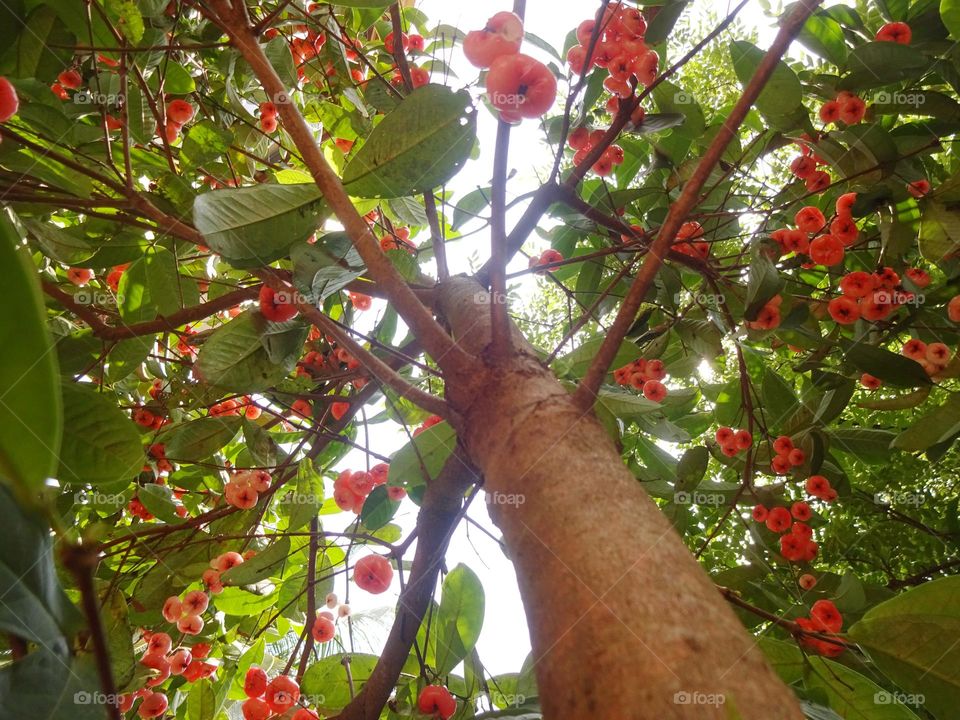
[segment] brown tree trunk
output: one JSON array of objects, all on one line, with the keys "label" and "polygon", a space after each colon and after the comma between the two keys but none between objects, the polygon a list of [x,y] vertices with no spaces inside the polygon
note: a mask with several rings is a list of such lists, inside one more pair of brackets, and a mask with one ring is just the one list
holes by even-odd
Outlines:
[{"label": "brown tree trunk", "polygon": [[[465,420],[460,440],[483,474],[491,516],[501,530],[516,570],[528,622],[544,716],[550,720],[699,718],[791,719],[803,717],[793,695],[767,665],[759,649],[663,515],[624,466],[614,444],[592,414],[577,410],[570,396],[515,331],[514,353],[498,366],[490,362],[470,378],[447,379],[448,398]],[[489,294],[471,279],[452,278],[438,288],[438,309],[463,349],[482,358],[490,336]]]}]

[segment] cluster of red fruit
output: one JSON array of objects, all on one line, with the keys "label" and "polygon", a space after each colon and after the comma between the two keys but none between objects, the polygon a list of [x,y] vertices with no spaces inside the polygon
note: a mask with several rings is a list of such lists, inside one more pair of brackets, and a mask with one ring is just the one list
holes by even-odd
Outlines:
[{"label": "cluster of red fruit", "polygon": [[806,522],[813,516],[809,504],[803,501],[792,503],[791,509],[781,506],[768,509],[761,504],[753,507],[752,516],[755,521],[764,523],[770,531],[782,534],[780,538],[780,551],[782,556],[790,562],[810,562],[817,556],[818,544],[812,539],[813,531]]},{"label": "cluster of red fruit", "polygon": [[437,415],[431,415],[426,418],[421,425],[414,429],[413,434],[414,438],[429,428],[443,421],[441,417]]},{"label": "cluster of red fruit", "polygon": [[265,470],[250,469],[236,473],[224,486],[224,496],[228,504],[241,509],[249,509],[254,507],[259,499],[259,494],[268,491],[271,483],[270,473]]},{"label": "cluster of red fruit", "polygon": [[393,568],[389,560],[382,556],[373,554],[364,557],[355,563],[353,579],[360,588],[372,594],[379,594],[384,592],[390,587],[393,576]]},{"label": "cluster of red fruit", "polygon": [[163,473],[171,473],[174,469],[172,463],[168,460],[165,454],[166,451],[164,443],[154,443],[149,446],[147,451],[150,458],[152,458],[156,466],[158,472]]},{"label": "cluster of red fruit", "polygon": [[[583,21],[577,28],[576,35],[579,44],[569,50],[566,57],[568,63],[575,74],[583,74],[594,66],[607,69],[609,75],[604,81],[604,88],[620,99],[632,95],[637,84],[648,86],[653,83],[657,75],[660,57],[644,43],[647,24],[641,12],[636,8],[619,4],[612,7],[608,6],[596,18]],[[592,54],[588,57],[591,41],[596,33],[597,37]]]},{"label": "cluster of red fruit", "polygon": [[379,242],[382,250],[386,251],[395,250],[403,250],[413,255],[417,246],[410,240],[410,231],[408,227],[396,227],[391,232],[380,237]]},{"label": "cluster of red fruit", "polygon": [[206,611],[209,603],[209,597],[202,591],[196,590],[186,593],[182,599],[177,596],[169,596],[163,605],[162,612],[163,616],[168,622],[176,623],[178,630],[187,635],[197,635],[202,631],[204,624],[202,613]]},{"label": "cluster of red fruit", "polygon": [[146,682],[147,687],[120,696],[118,706],[121,713],[125,713],[132,708],[137,698],[144,698],[138,709],[138,715],[145,719],[159,717],[167,711],[168,699],[165,693],[148,689],[160,685],[172,676],[182,676],[188,683],[210,677],[216,672],[217,664],[203,662],[209,651],[209,645],[200,642],[191,648],[183,647],[171,652],[173,639],[165,632],[151,632],[144,630],[142,636],[148,645],[139,663],[154,672]]},{"label": "cluster of red fruit", "polygon": [[170,101],[166,107],[166,115],[165,138],[168,143],[173,143],[178,139],[184,125],[192,120],[195,113],[195,109],[190,103],[182,99],[178,98]]},{"label": "cluster of red fruit", "polygon": [[[826,160],[816,155],[810,147],[804,142],[798,142],[802,154],[790,163],[790,171],[798,178],[804,180],[806,188],[809,192],[819,192],[827,188],[831,183],[831,176],[825,171],[817,168],[820,166],[829,164]],[[809,136],[803,135],[800,140],[810,141]]]},{"label": "cluster of red fruit", "polygon": [[[295,680],[285,675],[279,675],[270,680],[262,668],[254,666],[248,669],[244,681],[244,692],[248,699],[241,705],[242,713],[245,720],[265,720],[274,715],[281,715],[291,710],[300,699],[300,687]],[[299,708],[289,720],[318,720],[318,714],[306,708]]]},{"label": "cluster of red fruit", "polygon": [[[334,483],[333,499],[341,510],[350,511],[359,514],[367,497],[376,486],[385,485],[388,479],[389,465],[385,463],[380,463],[371,467],[369,471],[357,471],[345,470],[340,473]],[[387,491],[391,499],[399,500],[406,496],[405,489],[398,487],[388,487]]]},{"label": "cluster of red fruit", "polygon": [[255,550],[248,550],[243,555],[234,551],[228,551],[223,553],[210,561],[210,567],[204,571],[201,577],[202,581],[209,592],[213,594],[218,594],[222,592],[224,588],[221,578],[221,574],[226,571],[241,564],[256,554]]},{"label": "cluster of red fruit", "polygon": [[170,419],[164,416],[161,408],[149,409],[145,407],[138,406],[133,409],[131,416],[133,421],[138,425],[145,428],[153,430],[159,430],[165,425],[171,423]]},{"label": "cluster of red fruit", "polygon": [[253,400],[248,396],[242,396],[237,398],[231,398],[215,404],[208,409],[208,415],[212,417],[227,416],[236,416],[243,415],[250,420],[254,420],[260,417],[262,411],[260,407],[253,403]]},{"label": "cluster of red fruit", "polygon": [[901,350],[902,355],[915,361],[921,365],[928,375],[934,376],[943,372],[950,362],[952,354],[949,348],[946,344],[939,342],[926,343],[919,339],[913,338],[905,342]]},{"label": "cluster of red fruit", "polygon": [[[914,293],[901,289],[901,277],[891,268],[885,267],[876,272],[853,271],[845,275],[839,282],[840,296],[832,299],[827,306],[831,317],[839,324],[851,324],[862,318],[871,322],[885,319],[901,305],[914,300]],[[926,272],[916,268],[909,268],[905,274],[920,287],[925,287],[930,281]]]},{"label": "cluster of red fruit", "polygon": [[805,453],[800,449],[795,447],[790,436],[780,435],[772,442],[772,449],[775,454],[771,461],[771,469],[775,475],[784,475],[793,467],[801,466],[805,460]]},{"label": "cluster of red fruit", "polygon": [[662,361],[658,359],[645,359],[641,358],[613,371],[614,381],[621,385],[628,385],[642,392],[645,398],[654,402],[661,402],[668,394],[667,388],[661,381],[667,377],[667,372]]},{"label": "cluster of red fruit", "polygon": [[278,115],[278,109],[274,103],[268,101],[259,104],[259,114],[260,118],[259,122],[261,129],[264,133],[270,134],[276,131],[279,122]]},{"label": "cluster of red fruit", "polygon": [[695,221],[688,221],[681,226],[674,241],[673,249],[680,253],[706,261],[709,257],[710,251],[710,244],[704,241],[695,241],[704,235],[704,230],[700,223]]},{"label": "cluster of red fruit", "polygon": [[717,442],[723,454],[728,457],[732,457],[746,450],[751,447],[753,440],[752,435],[747,429],[735,429],[725,426],[721,426],[716,430],[715,437]]},{"label": "cluster of red fruit", "polygon": [[[797,618],[795,622],[802,630],[824,634],[835,634],[841,630],[843,622],[842,615],[830,600],[820,599],[813,604],[809,618]],[[804,635],[799,639],[802,645],[819,654],[828,657],[835,657],[841,654],[845,648],[842,644]]]},{"label": "cluster of red fruit", "polygon": [[417,703],[419,711],[433,718],[439,718],[443,720],[447,720],[456,713],[457,705],[455,698],[445,687],[434,685],[428,685],[419,694]]},{"label": "cluster of red fruit", "polygon": [[490,17],[483,29],[468,32],[464,40],[464,55],[477,68],[488,68],[485,80],[486,96],[492,106],[500,112],[500,118],[507,122],[517,122],[524,118],[539,118],[555,103],[558,82],[548,67],[531,56],[519,53],[524,35],[523,23],[520,17],[511,12],[501,11]]},{"label": "cluster of red fruit", "polygon": [[[606,132],[600,129],[590,130],[585,126],[580,126],[570,133],[567,142],[569,147],[575,151],[573,158],[574,164],[579,165],[583,163],[596,145],[602,142]],[[615,166],[621,165],[624,161],[624,152],[621,146],[614,144],[610,144],[590,168],[593,172],[601,176],[607,176],[612,172]]]},{"label": "cluster of red fruit", "polygon": [[835,98],[823,104],[819,111],[820,120],[825,124],[831,124],[840,121],[847,125],[853,125],[861,122],[866,112],[866,103],[856,94],[846,91],[840,91]]}]

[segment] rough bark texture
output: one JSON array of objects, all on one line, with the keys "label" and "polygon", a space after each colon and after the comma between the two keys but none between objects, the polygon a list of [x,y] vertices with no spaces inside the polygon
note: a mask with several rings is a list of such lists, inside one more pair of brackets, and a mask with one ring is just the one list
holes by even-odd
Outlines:
[{"label": "rough bark texture", "polygon": [[[666,519],[625,467],[609,436],[589,412],[584,414],[515,330],[513,357],[495,367],[491,362],[469,382],[447,382],[449,400],[465,419],[462,440],[468,453],[483,474],[492,517],[502,531],[516,570],[530,631],[544,716],[551,720],[585,720],[589,718],[730,718],[773,720],[803,718],[794,697],[767,665],[758,648]],[[469,354],[482,356],[489,341],[490,311],[483,288],[470,280],[453,277],[439,288],[439,309],[457,340]]]}]

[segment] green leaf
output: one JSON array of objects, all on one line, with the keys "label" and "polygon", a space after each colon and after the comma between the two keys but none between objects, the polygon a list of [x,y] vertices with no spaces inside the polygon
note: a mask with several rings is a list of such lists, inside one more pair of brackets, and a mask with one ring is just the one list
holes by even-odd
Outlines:
[{"label": "green leaf", "polygon": [[910,359],[880,347],[859,343],[855,343],[842,338],[840,342],[844,352],[844,358],[853,364],[858,370],[871,374],[889,384],[900,387],[913,387],[929,385],[931,381],[920,364]]},{"label": "green leaf", "polygon": [[762,387],[763,404],[767,413],[766,420],[771,428],[777,428],[782,427],[799,406],[794,391],[778,373],[768,368],[763,372]]},{"label": "green leaf", "polygon": [[147,510],[159,519],[166,523],[179,523],[182,519],[176,513],[176,504],[173,500],[172,488],[164,485],[148,484],[137,490],[137,496]]},{"label": "green leaf", "polygon": [[59,386],[57,358],[46,323],[46,314],[35,270],[26,255],[16,250],[19,238],[6,213],[0,211],[0,283],[4,289],[6,305],[0,321],[0,343],[5,349],[4,358],[0,365],[0,479],[28,491],[37,491],[56,472],[63,424],[63,410]]},{"label": "green leaf", "polygon": [[399,501],[395,501],[390,498],[386,486],[379,486],[374,488],[364,502],[360,516],[362,526],[371,531],[376,531],[391,521],[400,505]]},{"label": "green leaf", "polygon": [[846,64],[848,55],[848,48],[844,40],[843,30],[842,26],[825,12],[817,11],[809,17],[798,36],[798,40],[809,49],[840,68]]},{"label": "green leaf", "polygon": [[67,382],[62,385],[64,416],[64,427],[60,458],[59,479],[66,483],[108,483],[132,478],[138,474],[145,460],[139,433],[130,418],[119,409],[113,395],[98,392],[90,386]]},{"label": "green leaf", "polygon": [[134,45],[140,42],[144,34],[144,23],[143,18],[136,4],[131,0],[107,0],[106,5],[107,11],[113,23],[114,27],[118,30]]},{"label": "green leaf", "polygon": [[878,410],[900,410],[916,407],[924,402],[930,394],[930,387],[928,386],[900,396],[875,400],[867,400],[856,402],[857,406],[867,409]]},{"label": "green leaf", "polygon": [[852,454],[862,461],[868,463],[884,463],[890,460],[890,445],[896,435],[890,431],[868,428],[836,427],[825,431],[831,442],[831,447],[848,454]]},{"label": "green leaf", "polygon": [[222,573],[221,580],[226,585],[251,585],[271,577],[279,577],[287,563],[290,552],[290,537],[284,537],[273,542],[265,549],[260,551],[250,559]]},{"label": "green leaf", "polygon": [[292,245],[306,240],[322,222],[324,205],[320,191],[314,184],[286,185],[260,184],[252,187],[220,189],[198,195],[194,201],[193,214],[195,226],[203,235],[207,245],[235,267],[249,268],[267,264],[284,256]]},{"label": "green leaf", "polygon": [[294,285],[312,302],[321,302],[329,296],[341,290],[365,272],[366,268],[350,239],[345,233],[329,233],[319,238],[315,244],[303,243],[295,245],[290,252],[294,275]]},{"label": "green leaf", "polygon": [[851,638],[866,649],[881,671],[906,692],[925,697],[924,705],[939,718],[952,717],[960,700],[960,577],[953,576],[930,581],[871,608],[848,632]]},{"label": "green leaf", "polygon": [[[228,152],[233,136],[230,131],[218,127],[214,122],[205,119],[191,125],[185,134],[181,150],[181,161],[193,165],[202,165],[216,160]],[[290,56],[289,49],[286,49],[286,54],[289,60]]]},{"label": "green leaf", "polygon": [[452,230],[458,230],[469,221],[476,219],[483,210],[489,206],[491,194],[491,186],[479,187],[463,196],[454,208]]},{"label": "green leaf", "polygon": [[960,216],[955,210],[951,210],[939,203],[931,200],[923,202],[919,236],[919,249],[924,258],[937,263],[954,256],[960,249]]},{"label": "green leaf", "polygon": [[695,489],[701,482],[707,470],[710,454],[706,447],[698,446],[686,450],[677,464],[677,479],[675,485],[675,491],[689,491]]},{"label": "green leaf", "polygon": [[440,608],[436,619],[438,636],[437,641],[437,672],[441,675],[447,674],[466,657],[476,644],[483,624],[485,600],[483,587],[479,579],[473,571],[465,565],[459,563],[443,580]]},{"label": "green leaf", "polygon": [[191,93],[196,90],[195,82],[183,65],[176,63],[166,63],[164,66],[165,70],[164,81],[164,91],[169,94],[174,95],[183,95]]},{"label": "green leaf", "polygon": [[282,37],[277,37],[267,42],[264,52],[283,83],[288,88],[293,88],[297,86],[298,82],[297,74],[290,48],[286,39]]},{"label": "green leaf", "polygon": [[48,528],[39,519],[20,507],[6,487],[0,485],[0,504],[5,510],[4,522],[0,524],[0,585],[3,589],[3,601],[0,605],[0,632],[16,636],[63,654],[67,649],[64,628],[67,618],[75,618],[76,614],[61,588],[53,562],[51,535]]},{"label": "green leaf", "polygon": [[110,658],[110,665],[116,685],[119,690],[125,689],[133,678],[137,665],[134,653],[133,632],[129,623],[127,602],[119,588],[114,588],[106,596],[101,607],[102,621]]},{"label": "green leaf", "polygon": [[202,679],[191,686],[187,695],[186,706],[186,720],[213,720],[217,713],[218,705],[213,685],[210,680]]},{"label": "green leaf", "polygon": [[353,197],[400,197],[427,191],[442,184],[454,176],[469,156],[476,138],[476,112],[466,91],[455,92],[444,86],[431,84],[417,89],[408,96],[377,125],[364,144],[350,160],[343,172],[343,183]]},{"label": "green leaf", "polygon": [[166,444],[166,456],[174,461],[187,462],[196,462],[209,458],[236,437],[242,423],[242,418],[237,416],[218,416],[216,417],[206,417],[180,424],[160,437],[160,441]]},{"label": "green leaf", "polygon": [[753,252],[751,259],[749,271],[744,316],[746,320],[754,320],[765,305],[783,289],[785,283],[771,260],[765,255],[759,252]]},{"label": "green leaf", "polygon": [[[767,117],[779,117],[789,114],[802,104],[802,88],[799,80],[793,70],[784,62],[779,61],[770,79],[756,100],[755,107]],[[751,43],[744,41],[733,41],[730,46],[730,53],[736,74],[743,88],[748,85],[764,56],[765,52]]]},{"label": "green leaf", "polygon": [[860,90],[883,86],[920,75],[930,66],[930,60],[914,47],[891,42],[876,41],[859,45],[848,56],[847,69],[849,73],[840,83],[841,89]]},{"label": "green leaf", "polygon": [[[253,310],[248,310],[215,330],[200,349],[194,370],[203,381],[220,388],[242,393],[252,393],[272,387],[285,377],[296,365],[297,353],[292,353],[279,364],[273,362],[261,341],[262,334],[258,326],[263,326],[263,317]],[[286,324],[292,334],[302,334],[303,328],[298,324]]]},{"label": "green leaf", "polygon": [[[456,446],[456,435],[452,427],[447,422],[442,422],[428,428],[415,437],[392,456],[389,469],[388,484],[393,486],[416,487],[436,478]],[[424,471],[429,476],[424,478]]]},{"label": "green leaf", "polygon": [[[375,655],[360,653],[350,653],[349,655],[339,654],[327,656],[310,665],[302,678],[301,687],[301,694],[318,698],[317,710],[331,714],[335,714],[350,702],[355,693],[359,693],[370,677],[380,658]],[[349,661],[350,675],[345,671],[344,660]]]},{"label": "green leaf", "polygon": [[213,602],[218,610],[228,615],[247,616],[259,614],[273,607],[277,601],[276,593],[260,595],[235,587],[226,587],[221,593],[212,597]]},{"label": "green leaf", "polygon": [[291,505],[288,523],[288,531],[294,531],[306,525],[312,518],[316,517],[323,503],[325,493],[323,479],[315,471],[312,460],[308,457],[301,460],[298,469],[296,488],[292,499],[282,501]]},{"label": "green leaf", "polygon": [[22,222],[31,239],[44,254],[54,260],[72,266],[84,262],[93,256],[96,251],[85,239],[55,225],[48,223],[29,219]]},{"label": "green leaf", "polygon": [[950,439],[960,431],[960,396],[950,395],[944,404],[916,420],[893,440],[892,447],[910,451],[924,451],[940,443]]},{"label": "green leaf", "polygon": [[[47,720],[102,720],[106,717],[104,704],[92,701],[96,693],[102,693],[94,659],[91,654],[72,658],[51,651],[42,647],[21,660],[13,662],[0,669],[0,696],[8,699],[15,698],[17,703],[23,703],[30,708],[30,715]],[[22,714],[9,710],[4,713],[5,718],[21,718]]]},{"label": "green leaf", "polygon": [[163,315],[169,315],[185,307],[190,307],[199,304],[199,291],[195,282],[180,275],[176,254],[162,247],[156,246],[149,249],[144,258],[146,283],[151,301]]},{"label": "green leaf", "polygon": [[960,40],[960,0],[940,0],[940,16],[943,23],[955,40]]}]

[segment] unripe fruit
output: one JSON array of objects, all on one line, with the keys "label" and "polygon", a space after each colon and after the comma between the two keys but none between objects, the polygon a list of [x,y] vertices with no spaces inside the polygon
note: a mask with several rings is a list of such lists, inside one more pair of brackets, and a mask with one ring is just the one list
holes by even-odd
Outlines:
[{"label": "unripe fruit", "polygon": [[370,555],[362,558],[355,564],[353,578],[359,587],[373,594],[379,594],[386,591],[390,586],[393,575],[393,568],[389,561],[380,555]]}]

